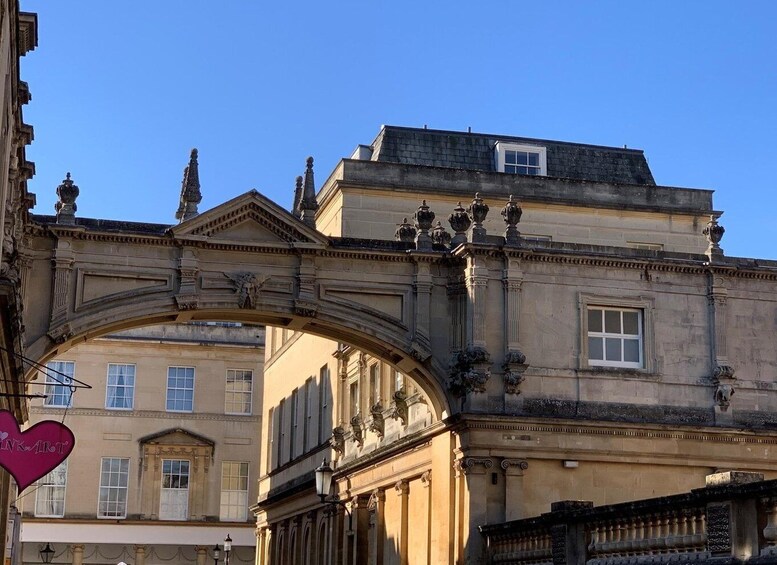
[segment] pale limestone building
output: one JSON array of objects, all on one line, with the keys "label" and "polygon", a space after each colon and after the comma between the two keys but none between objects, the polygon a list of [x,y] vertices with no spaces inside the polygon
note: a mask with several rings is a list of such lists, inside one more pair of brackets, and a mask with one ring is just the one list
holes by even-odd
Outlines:
[{"label": "pale limestone building", "polygon": [[[116,333],[83,343],[47,363],[47,373],[38,377],[47,398],[30,402],[30,425],[48,419],[64,422],[76,435],[75,449],[62,465],[23,492],[17,503],[22,516],[23,563],[40,563],[40,549],[48,544],[55,551],[52,563],[90,564],[123,562],[139,565],[195,563],[209,565],[213,558],[212,549],[229,535],[234,542],[229,563],[242,564],[254,562],[253,515],[247,510],[257,495],[256,484],[260,445],[264,327],[231,323],[204,323],[151,326]],[[91,388],[61,386],[60,382],[87,383]]]},{"label": "pale limestone building", "polygon": [[[777,374],[777,262],[726,257],[719,244],[723,232],[710,190],[657,186],[642,151],[524,138],[385,126],[370,146],[362,146],[336,167],[313,199],[311,168],[297,184],[294,214],[336,241],[366,249],[402,249],[417,262],[412,296],[429,293],[431,311],[418,311],[425,304],[395,291],[397,278],[374,256],[374,272],[387,272],[382,284],[368,284],[359,298],[350,281],[364,276],[367,267],[343,260],[341,286],[330,282],[317,298],[383,313],[385,320],[430,318],[430,348],[448,348],[447,409],[440,412],[436,389],[397,370],[410,366],[386,362],[339,342],[294,331],[295,323],[268,333],[257,528],[257,557],[260,564],[326,564],[483,563],[486,558],[478,526],[541,514],[554,501],[584,499],[599,505],[683,492],[704,485],[704,477],[714,470],[744,469],[777,478],[772,446],[776,444]],[[332,515],[315,494],[314,472],[324,459],[334,462],[334,490],[349,506]]]},{"label": "pale limestone building", "polygon": [[[24,122],[23,108],[31,99],[29,87],[21,78],[20,59],[38,46],[37,14],[20,11],[18,0],[1,0],[0,5],[0,76],[2,80],[0,87],[0,228],[0,346],[0,409],[9,410],[19,422],[23,422],[27,416],[24,380],[25,365],[22,360],[23,346],[18,337],[23,330],[22,313],[22,290],[20,274],[26,259],[22,249],[23,229],[29,218],[28,210],[35,203],[35,195],[27,191],[27,183],[33,176],[36,166],[26,158],[26,148],[33,140],[33,128]],[[0,468],[0,532],[4,532],[6,541],[3,547],[3,562],[14,560],[18,545],[19,522],[13,503],[14,494],[10,475]]]}]

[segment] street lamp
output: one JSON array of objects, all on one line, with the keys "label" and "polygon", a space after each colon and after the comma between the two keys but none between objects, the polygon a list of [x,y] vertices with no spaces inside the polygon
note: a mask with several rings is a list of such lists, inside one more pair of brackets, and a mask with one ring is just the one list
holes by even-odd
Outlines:
[{"label": "street lamp", "polygon": [[47,542],[45,547],[39,550],[40,556],[43,563],[47,564],[51,563],[52,559],[54,555],[55,551],[51,548],[50,543]]},{"label": "street lamp", "polygon": [[217,543],[213,549],[213,551],[214,565],[218,565],[218,561],[220,556],[221,550],[220,546]]},{"label": "street lamp", "polygon": [[227,536],[224,541],[225,563],[225,565],[229,565],[229,561],[232,544],[232,540],[228,533]]},{"label": "street lamp", "polygon": [[315,469],[315,476],[316,492],[322,503],[329,505],[333,507],[342,506],[349,518],[349,531],[352,531],[352,514],[347,504],[341,500],[337,494],[331,494],[331,490],[333,470],[324,458],[322,465]]}]

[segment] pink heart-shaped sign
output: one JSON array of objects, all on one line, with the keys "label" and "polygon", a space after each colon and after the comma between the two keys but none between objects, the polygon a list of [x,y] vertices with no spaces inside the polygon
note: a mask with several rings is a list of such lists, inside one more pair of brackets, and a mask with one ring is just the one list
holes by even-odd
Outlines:
[{"label": "pink heart-shaped sign", "polygon": [[73,432],[65,425],[55,421],[41,421],[23,432],[11,411],[3,410],[0,413],[0,466],[8,471],[15,479],[19,492],[55,468],[68,457],[74,446],[75,440]]}]

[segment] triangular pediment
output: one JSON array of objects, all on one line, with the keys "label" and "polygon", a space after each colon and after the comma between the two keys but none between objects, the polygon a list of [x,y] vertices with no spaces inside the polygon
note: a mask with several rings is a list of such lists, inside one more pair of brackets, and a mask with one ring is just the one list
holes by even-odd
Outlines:
[{"label": "triangular pediment", "polygon": [[141,445],[149,444],[179,446],[189,446],[212,447],[216,444],[212,440],[184,429],[178,428],[163,431],[138,439]]},{"label": "triangular pediment", "polygon": [[244,245],[302,244],[327,245],[328,239],[254,189],[191,219],[185,221],[170,229],[170,233],[177,238],[201,238],[221,242],[232,242]]}]

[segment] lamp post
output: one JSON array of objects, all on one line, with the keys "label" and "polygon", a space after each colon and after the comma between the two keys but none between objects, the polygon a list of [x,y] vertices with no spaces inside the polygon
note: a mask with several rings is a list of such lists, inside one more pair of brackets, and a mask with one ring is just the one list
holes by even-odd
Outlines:
[{"label": "lamp post", "polygon": [[55,551],[51,548],[50,543],[47,542],[45,547],[40,549],[39,551],[42,562],[46,564],[50,564],[54,555]]},{"label": "lamp post", "polygon": [[218,565],[219,558],[220,556],[221,550],[220,545],[216,544],[212,551],[213,551],[214,565]]},{"label": "lamp post", "polygon": [[315,471],[316,494],[320,497],[322,503],[329,505],[332,507],[342,506],[348,516],[349,522],[349,531],[352,531],[352,513],[346,503],[340,500],[338,494],[331,494],[331,490],[333,470],[327,462],[325,458],[322,463]]},{"label": "lamp post", "polygon": [[227,536],[224,541],[225,563],[225,565],[229,565],[229,561],[232,543],[232,540],[228,533]]}]

